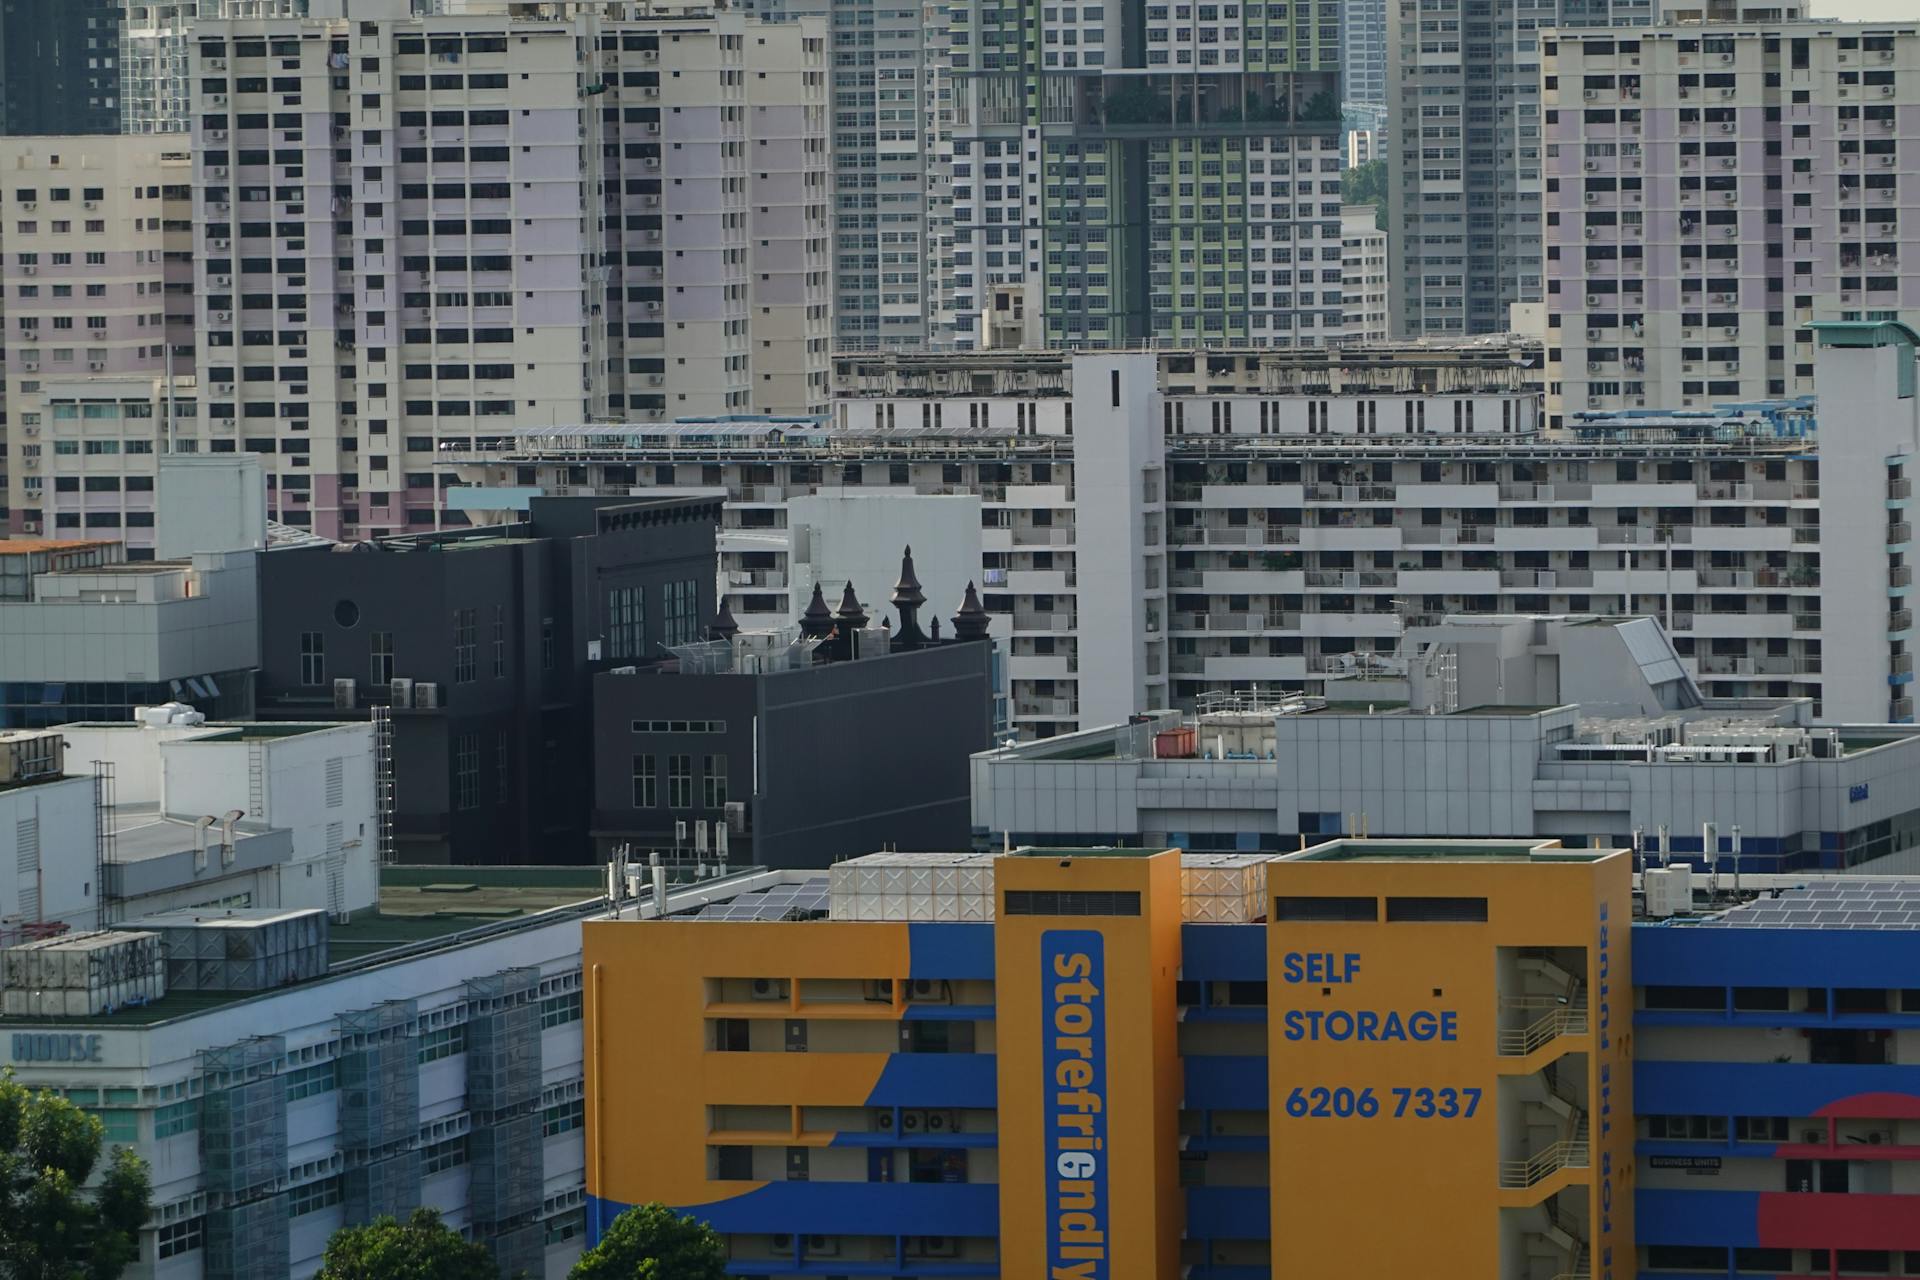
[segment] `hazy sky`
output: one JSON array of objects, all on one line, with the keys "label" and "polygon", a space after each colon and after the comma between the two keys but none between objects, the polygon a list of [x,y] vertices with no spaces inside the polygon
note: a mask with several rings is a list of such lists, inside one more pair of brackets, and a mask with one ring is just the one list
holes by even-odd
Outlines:
[{"label": "hazy sky", "polygon": [[1808,11],[1817,17],[1847,20],[1887,21],[1899,19],[1911,20],[1920,16],[1920,4],[1915,0],[1812,0],[1807,6]]}]

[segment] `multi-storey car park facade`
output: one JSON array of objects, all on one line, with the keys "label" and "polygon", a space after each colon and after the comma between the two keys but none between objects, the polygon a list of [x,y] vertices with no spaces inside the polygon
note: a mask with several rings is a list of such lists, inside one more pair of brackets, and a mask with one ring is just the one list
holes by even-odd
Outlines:
[{"label": "multi-storey car park facade", "polygon": [[[714,1224],[737,1274],[1070,1275],[1078,1262],[1115,1277],[1434,1273],[1521,1280],[1585,1276],[1852,1277],[1909,1273],[1920,1261],[1912,1176],[1920,1077],[1905,1053],[1916,1016],[1911,993],[1885,986],[1913,964],[1915,894],[1903,882],[1861,877],[1692,877],[1662,903],[1626,852],[1531,841],[1345,840],[1279,858],[1073,847],[1024,849],[1006,856],[854,859],[823,880],[734,898],[688,918],[588,923],[585,934],[587,1229],[595,1239],[623,1206],[660,1198]],[[1365,1188],[1399,1163],[1425,1175],[1386,1231]],[[632,1078],[691,1081],[681,1107],[654,1106]]]},{"label": "multi-storey car park facade", "polygon": [[155,465],[183,425],[197,448],[191,290],[190,166],[179,137],[54,136],[0,139],[0,200],[7,222],[0,257],[0,318],[5,330],[7,491],[8,528],[14,535],[123,539],[131,558],[152,558]]},{"label": "multi-storey car park facade", "polygon": [[980,319],[999,289],[1015,288],[1048,344],[1122,347],[1148,341],[1274,346],[1319,344],[1339,332],[1339,4],[1312,0],[1296,5],[1163,3],[1147,0],[1026,7],[970,0],[949,8],[953,122],[953,302],[958,343],[984,346]]},{"label": "multi-storey car park facade", "polygon": [[328,536],[356,538],[437,524],[431,460],[498,419],[569,421],[614,413],[646,418],[681,412],[814,411],[824,404],[831,314],[824,33],[811,23],[760,26],[739,15],[688,13],[648,18],[554,4],[537,10],[353,21],[250,17],[200,21],[194,33],[194,133],[201,409],[208,435],[272,457],[277,518]]},{"label": "multi-storey car park facade", "polygon": [[735,617],[779,626],[789,606],[781,529],[789,497],[816,492],[978,492],[983,505],[983,595],[1007,637],[1014,724],[1037,737],[1256,684],[1314,692],[1368,658],[1393,659],[1406,626],[1453,612],[1592,612],[1657,616],[1710,694],[1815,698],[1826,718],[1876,722],[1911,718],[1910,479],[1904,471],[1916,440],[1913,339],[1897,326],[1836,326],[1819,355],[1837,371],[1816,432],[1804,405],[1710,415],[1600,418],[1558,434],[1541,431],[1524,347],[1315,352],[849,359],[832,421],[685,423],[659,430],[613,427],[505,434],[484,450],[443,459],[474,491],[452,490],[458,506],[512,508],[543,487],[652,493],[702,485],[728,491],[720,549]]},{"label": "multi-storey car park facade", "polygon": [[1901,269],[1901,225],[1920,215],[1901,177],[1911,157],[1913,104],[1920,99],[1920,28],[1795,22],[1755,26],[1717,24],[1594,32],[1561,31],[1545,41],[1549,414],[1644,405],[1684,407],[1813,391],[1815,320],[1920,318],[1920,281]]}]

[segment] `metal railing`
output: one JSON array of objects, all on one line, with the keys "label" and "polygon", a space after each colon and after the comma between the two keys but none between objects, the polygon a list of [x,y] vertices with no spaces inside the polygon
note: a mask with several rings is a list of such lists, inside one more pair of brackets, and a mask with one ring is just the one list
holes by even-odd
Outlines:
[{"label": "metal railing", "polygon": [[1499,1167],[1499,1186],[1503,1189],[1522,1189],[1534,1186],[1563,1169],[1585,1169],[1590,1167],[1589,1141],[1583,1138],[1555,1142],[1524,1160],[1501,1161]]},{"label": "metal railing", "polygon": [[1502,1056],[1527,1056],[1562,1036],[1586,1034],[1589,1029],[1588,1011],[1582,993],[1565,1000],[1553,996],[1509,997],[1502,1000],[1502,1008],[1521,1010],[1546,1009],[1545,1013],[1520,1027],[1502,1028],[1497,1035],[1497,1053]]}]

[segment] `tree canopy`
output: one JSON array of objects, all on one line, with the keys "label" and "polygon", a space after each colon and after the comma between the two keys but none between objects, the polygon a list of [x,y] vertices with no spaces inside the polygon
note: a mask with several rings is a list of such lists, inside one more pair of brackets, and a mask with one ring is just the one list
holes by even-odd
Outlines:
[{"label": "tree canopy", "polygon": [[364,1225],[342,1228],[329,1239],[317,1280],[499,1280],[499,1271],[485,1244],[467,1241],[459,1232],[443,1224],[437,1211],[420,1207],[403,1223],[388,1215]]},{"label": "tree canopy", "polygon": [[109,1156],[97,1187],[84,1189],[100,1162],[106,1138],[103,1121],[55,1094],[24,1088],[8,1071],[0,1075],[0,1280],[115,1280],[138,1256],[138,1236],[150,1213],[150,1177],[146,1164],[128,1147],[116,1147]]},{"label": "tree canopy", "polygon": [[658,1202],[630,1208],[617,1217],[598,1245],[586,1252],[570,1273],[569,1280],[723,1280],[726,1252],[720,1237],[709,1226],[689,1216],[680,1215]]},{"label": "tree canopy", "polygon": [[1383,158],[1346,170],[1343,175],[1342,188],[1343,203],[1351,205],[1373,204],[1376,209],[1375,221],[1378,229],[1385,230],[1387,226],[1388,190],[1389,175],[1387,161]]}]

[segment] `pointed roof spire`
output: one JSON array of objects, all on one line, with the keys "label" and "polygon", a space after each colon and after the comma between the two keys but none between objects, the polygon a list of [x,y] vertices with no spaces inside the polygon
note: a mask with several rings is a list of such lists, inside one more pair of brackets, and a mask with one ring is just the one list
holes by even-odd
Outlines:
[{"label": "pointed roof spire", "polygon": [[718,611],[707,628],[708,638],[712,640],[729,640],[739,633],[739,627],[723,595]]},{"label": "pointed roof spire", "polygon": [[845,586],[839,607],[834,611],[834,616],[844,624],[847,630],[857,630],[865,627],[869,621],[869,617],[864,612],[850,580]]},{"label": "pointed roof spire", "polygon": [[911,546],[904,548],[900,577],[895,587],[891,600],[899,611],[900,625],[893,638],[892,647],[901,650],[917,649],[929,643],[918,622],[917,611],[925,602],[926,598],[914,569]]},{"label": "pointed roof spire", "polygon": [[974,582],[969,580],[960,610],[952,619],[954,639],[958,641],[982,640],[986,638],[990,621],[989,616],[980,603]]},{"label": "pointed roof spire", "polygon": [[825,601],[820,583],[816,582],[809,603],[803,613],[799,624],[802,636],[812,639],[824,639],[833,628],[833,616]]},{"label": "pointed roof spire", "polygon": [[925,596],[915,571],[910,545],[904,548],[900,577],[895,586],[891,600],[894,605],[917,607],[925,603]]}]

